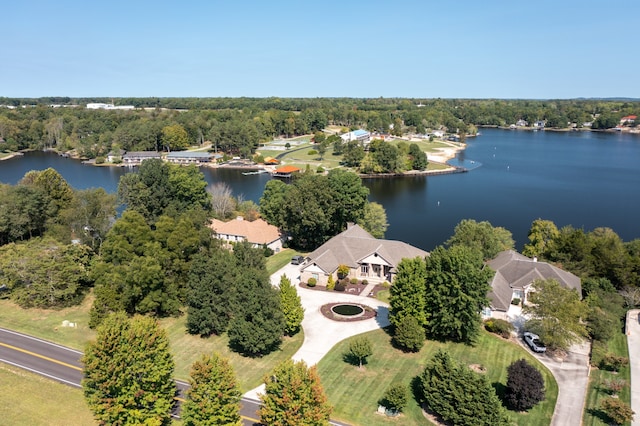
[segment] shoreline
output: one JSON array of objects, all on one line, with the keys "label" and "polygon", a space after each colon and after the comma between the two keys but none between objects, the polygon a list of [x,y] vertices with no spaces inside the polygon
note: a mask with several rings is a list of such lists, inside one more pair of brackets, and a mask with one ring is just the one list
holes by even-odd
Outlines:
[{"label": "shoreline", "polygon": [[507,126],[491,125],[477,125],[478,128],[490,128],[515,131],[546,131],[562,133],[569,132],[583,132],[606,133],[616,134],[621,133],[640,136],[640,129],[634,128],[635,129],[628,128],[624,128],[620,130],[614,129],[603,129],[581,128],[558,128],[546,127],[542,128],[526,127],[519,127],[511,128]]}]

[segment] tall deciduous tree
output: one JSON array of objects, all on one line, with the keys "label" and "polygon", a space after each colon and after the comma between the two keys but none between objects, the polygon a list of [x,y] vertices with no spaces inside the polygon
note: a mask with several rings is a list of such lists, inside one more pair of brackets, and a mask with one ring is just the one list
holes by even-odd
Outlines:
[{"label": "tall deciduous tree", "polygon": [[165,126],[162,130],[162,140],[163,144],[168,151],[175,150],[181,150],[186,149],[189,145],[189,137],[187,132],[184,127],[178,124],[173,124],[175,125]]},{"label": "tall deciduous tree", "polygon": [[445,244],[449,247],[456,245],[462,245],[480,250],[484,259],[486,260],[494,258],[501,251],[513,249],[514,243],[511,232],[501,227],[493,227],[488,221],[477,222],[472,219],[464,219],[455,227],[454,234]]},{"label": "tall deciduous tree", "polygon": [[397,266],[397,271],[394,283],[390,288],[390,322],[397,327],[401,324],[403,319],[410,316],[416,320],[420,327],[425,327],[427,323],[426,305],[427,306],[425,287],[426,285],[426,264],[424,259],[417,257],[413,259],[403,259]]},{"label": "tall deciduous tree", "polygon": [[182,406],[181,417],[185,426],[221,426],[225,425],[238,426],[242,425],[240,414],[240,402],[242,395],[238,388],[235,374],[233,368],[227,359],[216,353],[210,355],[204,355],[192,365],[190,375],[190,387],[186,393],[187,399]]},{"label": "tall deciduous tree", "polygon": [[436,413],[446,421],[452,424],[470,426],[507,426],[511,424],[511,420],[502,405],[494,390],[484,376],[474,372],[465,366],[454,361],[447,352],[439,350],[427,364],[419,378],[420,398],[426,405],[428,409]]},{"label": "tall deciduous tree", "polygon": [[425,298],[426,302],[426,333],[428,337],[466,342],[472,342],[478,334],[481,323],[480,311],[489,303],[487,295],[490,288],[489,281],[493,275],[493,271],[484,265],[481,252],[461,245],[456,245],[446,249],[438,246],[426,259],[426,269],[427,273]]},{"label": "tall deciduous tree", "polygon": [[295,362],[291,360],[287,360],[275,368],[271,375],[265,377],[265,393],[261,396],[262,406],[259,412],[262,423],[274,426],[311,426],[328,425],[331,408],[324,393],[316,367],[308,368],[304,361]]},{"label": "tall deciduous tree", "polygon": [[173,405],[176,388],[173,378],[174,364],[169,348],[169,342],[165,332],[154,319],[146,317],[135,317],[131,320],[121,313],[108,316],[97,332],[96,340],[87,346],[82,361],[85,366],[82,384],[85,398],[97,421],[104,424],[119,425],[138,424],[169,425],[171,420],[170,413]]},{"label": "tall deciduous tree", "polygon": [[586,324],[584,320],[588,312],[587,306],[580,300],[580,296],[576,290],[564,288],[555,279],[535,280],[533,286],[534,291],[529,293],[529,303],[524,308],[524,312],[530,315],[530,319],[526,323],[527,328],[539,335],[542,340],[549,348],[566,350],[574,343],[579,342],[588,335]]},{"label": "tall deciduous tree", "polygon": [[413,143],[409,145],[409,155],[411,162],[411,166],[412,170],[417,170],[421,171],[426,169],[428,164],[427,158],[427,154],[419,148],[417,144]]},{"label": "tall deciduous tree", "polygon": [[387,216],[384,208],[381,204],[374,202],[368,202],[364,208],[363,216],[359,219],[357,223],[374,237],[377,238],[384,238],[384,235],[388,227]]},{"label": "tall deciduous tree", "polygon": [[292,336],[300,330],[301,324],[304,317],[304,309],[302,306],[300,297],[288,277],[284,273],[281,277],[279,285],[280,295],[280,301],[281,307],[285,320],[285,333],[290,336]]},{"label": "tall deciduous tree", "polygon": [[550,246],[558,236],[559,232],[556,226],[552,221],[540,219],[533,220],[533,222],[528,234],[529,243],[525,244],[522,252],[525,256],[534,257],[541,257],[546,255],[550,250]]},{"label": "tall deciduous tree", "polygon": [[189,276],[187,299],[187,331],[192,334],[198,334],[204,336],[215,334],[219,335],[227,330],[230,319],[235,308],[236,290],[235,286],[237,271],[237,265],[232,254],[225,250],[217,250],[215,254],[205,253],[199,255],[194,259]]}]

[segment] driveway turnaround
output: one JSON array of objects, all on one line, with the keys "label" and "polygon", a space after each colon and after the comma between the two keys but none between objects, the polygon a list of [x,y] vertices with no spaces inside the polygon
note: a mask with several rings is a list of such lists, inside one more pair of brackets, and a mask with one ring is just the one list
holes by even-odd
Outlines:
[{"label": "driveway turnaround", "polygon": [[[300,265],[294,265],[288,264],[271,276],[271,285],[278,286],[282,275],[286,275],[297,290],[303,307],[305,311],[302,326],[304,333],[304,340],[302,346],[291,358],[296,361],[303,360],[309,366],[315,365],[339,342],[350,337],[389,325],[388,314],[388,304],[371,297],[360,296],[338,292],[327,292],[307,289],[299,287]],[[326,304],[336,302],[348,302],[362,304],[377,309],[378,313],[375,318],[360,321],[344,322],[333,321],[325,317],[320,311],[320,307]],[[244,394],[248,398],[259,399],[259,393],[264,393],[264,384]]]},{"label": "driveway turnaround", "polygon": [[640,309],[628,310],[626,321],[627,340],[628,345],[631,381],[630,385],[631,389],[631,407],[635,414],[632,422],[632,426],[640,426]]}]

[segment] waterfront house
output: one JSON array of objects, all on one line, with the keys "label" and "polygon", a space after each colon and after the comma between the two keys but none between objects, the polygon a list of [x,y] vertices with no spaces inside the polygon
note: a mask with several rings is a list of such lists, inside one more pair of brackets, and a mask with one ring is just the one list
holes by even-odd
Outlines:
[{"label": "waterfront house", "polygon": [[428,253],[420,249],[400,241],[376,239],[358,225],[350,224],[346,230],[338,235],[333,237],[306,257],[304,265],[301,270],[301,280],[306,283],[309,278],[315,278],[318,285],[326,286],[329,276],[333,276],[334,280],[338,279],[337,270],[340,265],[345,265],[349,267],[349,273],[347,278],[354,278],[371,282],[381,283],[386,281],[392,283],[398,263],[404,258],[426,257]]},{"label": "waterfront house", "polygon": [[528,122],[522,119],[520,119],[516,121],[515,125],[518,127],[524,127],[528,126]]},{"label": "waterfront house", "polygon": [[128,165],[138,165],[142,163],[142,161],[149,159],[161,159],[161,153],[154,151],[142,151],[138,152],[128,152],[122,156],[123,164]]},{"label": "waterfront house", "polygon": [[636,115],[630,115],[621,118],[620,123],[622,125],[627,125],[635,123],[635,121],[637,117]]},{"label": "waterfront house", "polygon": [[239,216],[234,220],[225,222],[215,219],[212,220],[210,226],[216,233],[216,237],[228,243],[247,241],[254,247],[261,247],[265,246],[272,249],[275,252],[279,252],[282,248],[282,235],[278,228],[269,224],[260,218],[253,221],[244,220],[243,216]]},{"label": "waterfront house", "polygon": [[491,289],[488,294],[490,301],[490,306],[483,311],[483,315],[487,317],[505,318],[519,315],[520,307],[511,304],[514,299],[519,299],[523,306],[527,301],[528,295],[532,290],[532,285],[535,280],[553,279],[560,283],[564,288],[575,289],[581,296],[581,281],[578,276],[545,262],[540,262],[535,258],[529,258],[510,249],[499,253],[495,258],[486,263],[496,272],[491,282]]},{"label": "waterfront house", "polygon": [[176,164],[197,164],[209,163],[214,158],[214,154],[208,152],[196,151],[174,151],[168,153],[165,158],[168,162]]}]

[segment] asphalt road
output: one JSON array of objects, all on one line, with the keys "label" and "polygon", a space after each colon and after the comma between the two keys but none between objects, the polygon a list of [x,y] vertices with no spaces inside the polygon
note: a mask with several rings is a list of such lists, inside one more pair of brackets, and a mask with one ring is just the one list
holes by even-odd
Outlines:
[{"label": "asphalt road", "polygon": [[[9,330],[0,328],[0,361],[32,372],[73,387],[81,388],[82,371],[83,367],[80,361],[82,352],[59,345],[40,339]],[[242,398],[240,413],[242,417],[243,425],[248,426],[259,425],[257,412],[260,406],[259,402],[248,398]],[[178,401],[183,400],[184,392],[188,387],[188,383],[181,381],[175,381],[179,390]],[[175,416],[179,416],[179,403],[174,411]]]}]

